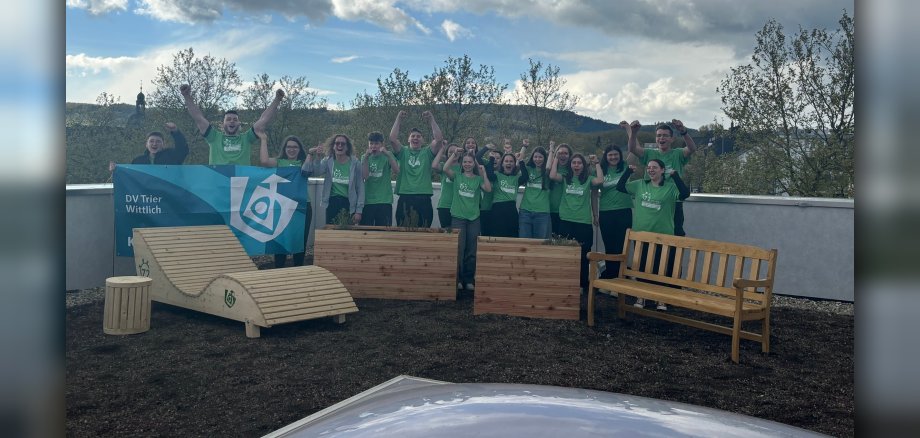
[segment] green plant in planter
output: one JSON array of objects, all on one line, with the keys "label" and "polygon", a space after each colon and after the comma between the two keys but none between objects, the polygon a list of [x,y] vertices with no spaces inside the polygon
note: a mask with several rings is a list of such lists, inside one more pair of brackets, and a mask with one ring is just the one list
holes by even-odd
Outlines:
[{"label": "green plant in planter", "polygon": [[351,222],[351,218],[347,210],[341,209],[337,215],[333,219],[333,223],[337,229],[347,230],[353,228],[353,224]]},{"label": "green plant in planter", "polygon": [[550,238],[544,240],[543,245],[560,246],[581,246],[577,241],[564,236],[553,233]]},{"label": "green plant in planter", "polygon": [[417,231],[419,228],[419,215],[417,211],[412,207],[408,207],[404,213],[403,222],[407,231]]}]

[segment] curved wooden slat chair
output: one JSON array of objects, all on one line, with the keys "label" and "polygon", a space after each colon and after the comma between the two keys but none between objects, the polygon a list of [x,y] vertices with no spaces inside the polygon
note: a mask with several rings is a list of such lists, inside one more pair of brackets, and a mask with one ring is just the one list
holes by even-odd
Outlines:
[{"label": "curved wooden slat chair", "polygon": [[340,323],[345,322],[345,314],[358,311],[350,293],[334,274],[319,266],[308,266],[266,270],[258,270],[231,230],[225,225],[210,226],[134,228],[133,241],[136,267],[139,275],[152,278],[151,299],[157,301],[244,322],[247,336],[253,338],[260,336],[260,327],[267,328],[279,324],[330,316]]}]

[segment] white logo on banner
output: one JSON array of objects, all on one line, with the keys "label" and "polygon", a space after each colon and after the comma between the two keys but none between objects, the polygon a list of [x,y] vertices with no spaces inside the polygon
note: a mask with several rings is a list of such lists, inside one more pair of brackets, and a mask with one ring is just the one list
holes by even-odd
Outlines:
[{"label": "white logo on banner", "polygon": [[[252,190],[248,202],[243,206],[243,202],[248,187],[249,177],[231,177],[230,187],[231,213],[230,222],[231,226],[260,242],[264,243],[274,239],[285,230],[297,208],[297,201],[284,196],[277,192],[278,183],[289,183],[289,180],[273,174],[268,177]],[[251,227],[250,222],[272,231],[270,234]],[[280,210],[280,216],[275,220],[276,210]],[[268,185],[267,189],[262,185]]]}]

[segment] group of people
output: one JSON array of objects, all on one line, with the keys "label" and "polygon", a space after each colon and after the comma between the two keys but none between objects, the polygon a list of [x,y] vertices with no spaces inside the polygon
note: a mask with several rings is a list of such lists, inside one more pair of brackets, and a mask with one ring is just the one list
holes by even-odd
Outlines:
[{"label": "group of people", "polygon": [[[420,115],[430,128],[432,139],[427,145],[419,128],[411,128],[405,145],[398,137],[409,114],[400,110],[388,135],[389,149],[385,146],[382,132],[369,132],[366,152],[357,159],[351,137],[336,133],[324,144],[308,149],[296,135],[284,138],[279,155],[270,157],[266,129],[285,94],[281,89],[251,128],[241,133],[239,115],[234,111],[225,112],[221,131],[213,128],[195,103],[189,85],[179,87],[190,114],[210,148],[209,164],[250,165],[251,145],[260,141],[259,163],[266,167],[299,166],[305,177],[324,177],[321,206],[326,208],[326,224],[346,221],[354,224],[392,226],[394,191],[398,198],[395,214],[396,225],[427,228],[434,222],[432,175],[441,173],[441,196],[436,208],[441,227],[459,230],[457,288],[474,290],[476,246],[478,235],[548,239],[553,234],[574,239],[581,247],[581,288],[589,285],[587,255],[594,241],[594,225],[599,228],[607,254],[622,253],[626,229],[684,236],[682,202],[690,193],[680,176],[696,145],[679,119],[656,127],[656,147],[644,148],[638,144],[639,121],[619,123],[628,135],[628,149],[646,168],[646,176],[629,181],[636,166],[628,165],[623,151],[616,145],[607,146],[602,157],[575,153],[570,145],[549,142],[548,149],[538,146],[526,156],[530,141],[524,140],[519,152],[513,152],[510,140],[504,140],[501,150],[489,140],[481,149],[473,137],[466,138],[461,145],[446,142],[433,114],[427,110]],[[149,133],[145,153],[134,160],[132,164],[181,164],[189,152],[187,143],[173,123],[166,124],[176,148],[164,148],[163,133]],[[619,270],[619,263],[609,263],[601,277],[614,278]],[[687,146],[672,149],[676,130]],[[307,208],[305,239],[309,233],[312,209]],[[285,266],[286,255],[276,255],[275,266]],[[304,252],[293,255],[295,265],[303,264]],[[519,209],[516,200],[520,185],[525,187]]]}]

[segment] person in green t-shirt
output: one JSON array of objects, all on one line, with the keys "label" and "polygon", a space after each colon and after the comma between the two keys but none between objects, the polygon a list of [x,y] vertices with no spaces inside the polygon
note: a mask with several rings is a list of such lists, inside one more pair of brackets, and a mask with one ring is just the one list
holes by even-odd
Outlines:
[{"label": "person in green t-shirt", "polygon": [[368,134],[368,147],[361,161],[365,187],[365,203],[361,221],[361,225],[379,226],[391,226],[393,214],[392,206],[393,198],[392,173],[399,174],[400,168],[393,154],[386,149],[383,143],[384,137],[382,133],[375,131]]},{"label": "person in green t-shirt", "polygon": [[[593,194],[594,188],[603,184],[603,174],[596,155],[590,155],[587,161],[582,154],[575,154],[569,161],[570,174],[564,176],[558,172],[559,164],[559,157],[555,158],[552,162],[549,175],[550,179],[564,186],[564,191],[559,205],[560,229],[558,234],[577,241],[581,248],[581,259],[580,282],[583,294],[589,284],[587,255],[593,245],[595,220],[597,207],[596,198]],[[588,169],[589,164],[595,168],[595,177],[591,178]]]},{"label": "person in green t-shirt", "polygon": [[[626,130],[628,138],[629,151],[638,157],[643,165],[647,165],[651,159],[658,159],[665,163],[665,173],[670,174],[672,170],[682,177],[685,166],[696,149],[696,145],[682,121],[675,119],[671,121],[673,128],[665,123],[656,127],[656,137],[657,149],[653,147],[649,148],[640,147],[638,143],[637,134],[642,125],[637,120],[628,125],[625,120],[620,122],[620,126]],[[686,236],[683,226],[684,222],[683,203],[678,201],[674,211],[675,236]],[[685,142],[686,148],[672,148],[674,129],[676,129]]]},{"label": "person in green t-shirt", "polygon": [[[263,167],[285,167],[292,166],[301,167],[306,157],[306,153],[302,143],[296,136],[289,136],[284,139],[281,150],[277,158],[270,157],[268,150],[268,137],[264,129],[259,129],[254,132],[260,140],[260,161]],[[306,203],[307,201],[304,234],[304,244],[306,249],[306,243],[309,239],[309,234],[311,229],[312,215],[312,210],[309,198],[309,187],[306,193]],[[280,268],[285,267],[287,256],[286,254],[274,254],[274,264],[275,268]],[[305,251],[292,254],[293,266],[303,266],[305,258]]]},{"label": "person in green t-shirt", "polygon": [[[550,206],[551,234],[560,234],[561,226],[559,212],[559,208],[562,196],[565,188],[563,184],[551,180],[549,198]],[[561,176],[566,177],[570,172],[569,160],[573,153],[572,149],[569,145],[564,143],[556,146],[554,142],[550,140],[548,162],[551,166],[554,160],[558,160],[558,166],[557,171]]]},{"label": "person in green t-shirt", "polygon": [[[496,176],[497,171],[500,164],[501,154],[491,142],[487,142],[485,146],[476,153],[476,157],[477,163],[483,165],[487,172],[487,174],[483,176],[489,179],[491,184],[495,185],[497,183]],[[494,236],[494,221],[492,213],[492,207],[494,200],[495,191],[483,193],[480,204],[481,235],[486,236]]]},{"label": "person in green t-shirt", "polygon": [[[623,193],[627,193],[633,196],[633,213],[632,230],[637,231],[645,231],[663,234],[675,235],[674,219],[674,208],[679,201],[688,197],[690,193],[688,188],[683,182],[678,172],[672,169],[669,178],[665,178],[665,163],[659,159],[651,159],[646,169],[650,179],[639,179],[627,182],[636,166],[631,166],[620,178],[615,189]],[[652,273],[660,275],[670,275],[674,267],[675,252],[673,246],[669,252],[665,273],[658,272],[661,254],[661,247],[656,245]],[[641,252],[641,261],[646,260],[648,248],[644,243]],[[645,303],[643,299],[639,299],[633,304],[638,307],[644,307]],[[662,303],[658,305],[658,310],[667,310],[667,306]],[[633,269],[643,270],[642,266],[634,266]]]},{"label": "person in green t-shirt", "polygon": [[[449,157],[462,148],[456,144],[451,143],[446,146],[441,148],[432,163],[432,172],[442,173],[440,197],[438,202],[437,209],[440,226],[443,229],[452,227],[452,217],[450,211],[454,188],[452,179],[442,172],[443,166],[446,161],[445,156]],[[455,163],[453,171],[456,173],[461,172],[459,163]]]},{"label": "person in green t-shirt", "polygon": [[[475,274],[477,246],[478,237],[480,233],[480,214],[479,205],[482,192],[488,193],[492,191],[492,186],[488,178],[484,177],[486,173],[486,168],[476,162],[476,157],[468,153],[463,154],[459,149],[447,159],[442,170],[446,176],[454,180],[454,193],[451,205],[452,227],[459,231],[458,242],[458,256],[457,275],[458,289],[464,288],[468,291],[473,291]],[[453,167],[462,155],[461,172],[456,172]]]},{"label": "person in green t-shirt", "polygon": [[517,157],[511,153],[504,153],[501,157],[498,170],[495,174],[496,180],[494,186],[495,187],[491,211],[492,223],[492,235],[499,237],[518,237],[518,231],[519,221],[516,201],[519,186],[527,181],[517,167]]},{"label": "person in green t-shirt", "polygon": [[[433,224],[433,211],[431,200],[433,193],[431,177],[431,164],[435,156],[442,146],[443,135],[432,113],[428,111],[422,112],[422,118],[429,122],[433,138],[429,146],[423,147],[423,135],[416,127],[411,129],[408,138],[408,148],[400,144],[399,135],[402,121],[408,116],[408,112],[400,110],[390,131],[389,138],[395,156],[398,161],[400,169],[396,184],[396,193],[399,197],[397,202],[396,219],[398,226],[403,227],[411,225],[427,228]],[[411,224],[411,211],[418,215],[417,223]]]},{"label": "person in green t-shirt", "polygon": [[545,239],[550,237],[549,188],[549,181],[547,167],[547,151],[541,147],[536,147],[532,153],[527,163],[520,160],[518,164],[525,186],[519,213],[519,237]]},{"label": "person in green t-shirt", "polygon": [[239,133],[241,125],[238,113],[233,110],[226,111],[223,116],[222,131],[214,130],[192,97],[192,91],[190,85],[184,84],[179,87],[188,111],[199,131],[209,145],[209,164],[214,165],[232,164],[237,165],[251,165],[251,144],[258,140],[255,131],[264,130],[275,114],[280,103],[284,96],[284,91],[280,89],[276,91],[274,99],[251,128],[243,133]]},{"label": "person in green t-shirt", "polygon": [[[621,149],[614,145],[608,145],[605,150],[601,164],[604,180],[600,192],[598,207],[598,227],[601,233],[606,254],[622,254],[626,230],[632,226],[632,200],[630,196],[616,190],[617,182],[626,170],[626,161]],[[617,278],[621,262],[605,261],[605,269],[600,278]]]},{"label": "person in green t-shirt", "polygon": [[[336,134],[329,138],[325,146],[320,145],[310,150],[302,169],[307,175],[318,176],[325,176],[321,201],[321,206],[326,206],[326,224],[334,224],[337,218],[343,214],[349,218],[351,224],[359,224],[361,220],[365,201],[364,180],[361,162],[353,156],[353,146],[350,138],[343,134]],[[327,155],[319,163],[315,163],[314,155],[322,153],[323,149],[327,149]]]}]

